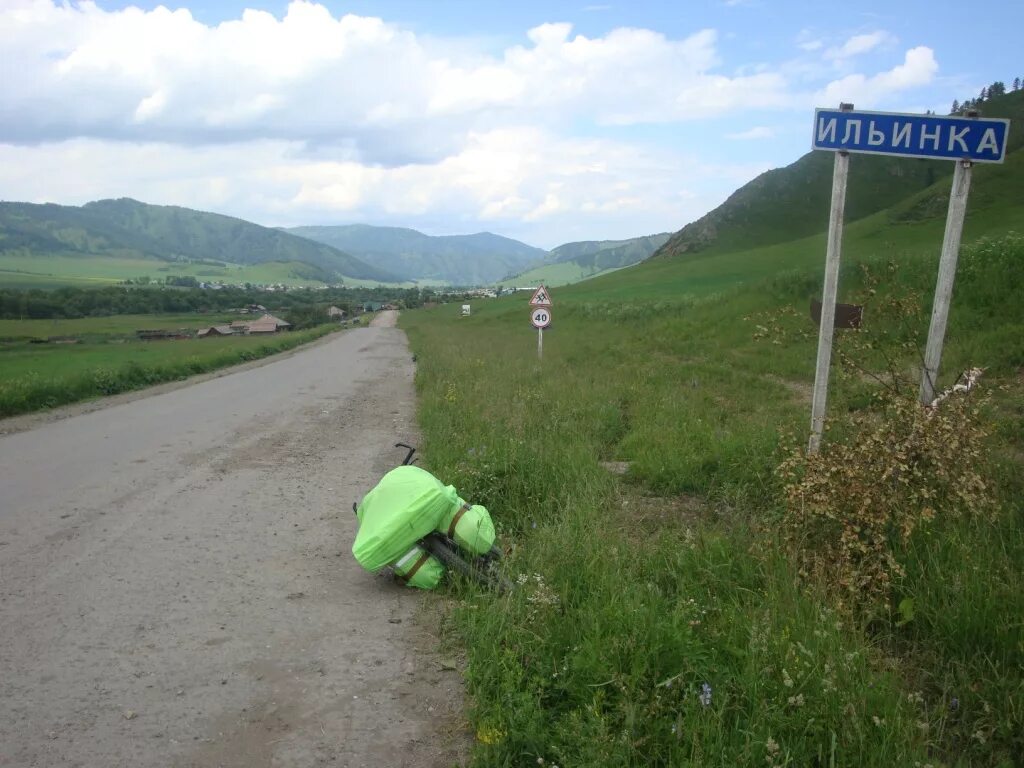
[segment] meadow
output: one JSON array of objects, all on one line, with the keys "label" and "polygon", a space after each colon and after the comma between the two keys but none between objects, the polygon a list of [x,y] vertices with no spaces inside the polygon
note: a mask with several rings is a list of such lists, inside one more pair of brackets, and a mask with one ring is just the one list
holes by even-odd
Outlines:
[{"label": "meadow", "polygon": [[[334,324],[270,336],[241,336],[142,341],[135,337],[135,329],[193,329],[230,321],[228,317],[193,315],[132,315],[66,320],[0,320],[0,418],[127,391],[167,381],[178,380],[238,363],[262,358],[306,343],[338,329]],[[77,338],[78,344],[33,344],[28,339],[49,337]]]},{"label": "meadow", "polygon": [[[226,263],[222,265],[186,262],[173,262],[135,257],[122,258],[90,255],[71,256],[51,255],[44,257],[3,252],[0,256],[0,283],[7,287],[30,288],[51,288],[69,285],[79,287],[114,285],[130,279],[147,278],[155,283],[164,283],[166,276],[195,277],[198,281],[219,282],[239,285],[246,284],[323,285],[320,280],[303,276],[303,269],[309,266],[293,262],[269,262],[252,265],[243,265]],[[376,285],[374,281],[345,281],[353,283]]]},{"label": "meadow", "polygon": [[[423,446],[430,470],[491,511],[508,554],[507,568],[518,589],[500,597],[460,583],[437,600],[449,635],[465,650],[477,766],[646,766],[707,765],[817,766],[1020,766],[1024,749],[1024,487],[1019,467],[1024,451],[1024,313],[1017,293],[1024,282],[1024,238],[1009,236],[974,244],[963,253],[943,363],[943,387],[968,365],[985,366],[984,388],[992,397],[980,416],[992,432],[978,466],[990,483],[997,510],[985,519],[938,515],[895,552],[903,568],[886,609],[856,611],[799,571],[785,537],[786,492],[777,468],[807,439],[816,336],[807,305],[821,287],[819,239],[717,257],[657,261],[558,291],[540,362],[524,294],[479,305],[468,319],[449,306],[402,315],[416,355]],[[930,221],[883,225],[869,219],[850,226],[841,296],[866,302],[866,332],[841,333],[838,344],[852,355],[864,337],[895,345],[898,369],[913,379],[914,343],[926,329],[931,304],[921,300],[907,328],[883,309],[908,296],[931,297],[942,227]],[[865,411],[872,401],[873,382],[835,362],[827,446],[844,441],[845,416]],[[860,346],[868,370],[881,365],[878,350]],[[998,233],[1009,227],[1007,216],[991,212]],[[622,477],[608,470],[612,461],[627,469]]]}]

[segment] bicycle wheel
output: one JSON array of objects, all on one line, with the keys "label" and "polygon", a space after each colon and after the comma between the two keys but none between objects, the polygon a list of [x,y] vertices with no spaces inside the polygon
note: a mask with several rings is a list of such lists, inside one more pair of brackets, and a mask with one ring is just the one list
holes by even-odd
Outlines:
[{"label": "bicycle wheel", "polygon": [[467,577],[476,581],[484,586],[491,587],[503,592],[511,588],[511,582],[504,578],[491,563],[482,561],[478,558],[469,561],[460,553],[456,544],[437,533],[432,533],[422,539],[421,543],[424,548],[448,566]]}]

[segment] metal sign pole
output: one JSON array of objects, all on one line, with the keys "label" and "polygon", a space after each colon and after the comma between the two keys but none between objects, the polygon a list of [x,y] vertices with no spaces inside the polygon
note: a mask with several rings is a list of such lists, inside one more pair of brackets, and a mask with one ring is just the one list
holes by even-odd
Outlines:
[{"label": "metal sign pole", "polygon": [[935,392],[957,263],[971,180],[971,160],[957,161],[954,173],[931,319],[924,360],[920,390],[920,402],[924,405],[930,404],[935,398]]},{"label": "metal sign pole", "polygon": [[538,342],[537,349],[538,359],[541,360],[543,352],[543,328],[538,328]]},{"label": "metal sign pole", "polygon": [[819,340],[813,396],[811,422],[811,434],[807,451],[812,454],[818,452],[823,431],[830,363],[834,330],[836,301],[843,226],[843,218],[850,156],[845,152],[837,152],[835,156],[830,217],[828,235],[825,273],[819,333]]}]

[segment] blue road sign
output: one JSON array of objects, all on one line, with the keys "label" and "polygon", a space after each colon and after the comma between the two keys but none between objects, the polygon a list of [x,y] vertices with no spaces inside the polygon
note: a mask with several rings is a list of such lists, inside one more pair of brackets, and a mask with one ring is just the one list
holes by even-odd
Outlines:
[{"label": "blue road sign", "polygon": [[1000,163],[1004,161],[1010,120],[861,111],[815,109],[813,149],[891,155],[907,157],[956,160],[967,159],[977,162]]}]

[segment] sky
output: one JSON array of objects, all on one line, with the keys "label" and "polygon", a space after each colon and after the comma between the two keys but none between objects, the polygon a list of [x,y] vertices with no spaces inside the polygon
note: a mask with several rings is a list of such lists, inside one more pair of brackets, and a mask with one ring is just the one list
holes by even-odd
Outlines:
[{"label": "sky", "polygon": [[233,215],[270,227],[361,223],[411,227],[434,235],[493,231],[546,249],[575,240],[616,239],[676,230],[720,204],[732,191],[768,169],[788,165],[810,149],[813,109],[852,101],[858,109],[946,114],[954,99],[973,97],[989,82],[1024,77],[1018,42],[1024,23],[1024,3],[1001,0],[863,0],[846,3],[758,0],[644,2],[533,0],[292,0],[142,0],[0,0],[0,199],[78,205],[95,199],[124,197]]}]

